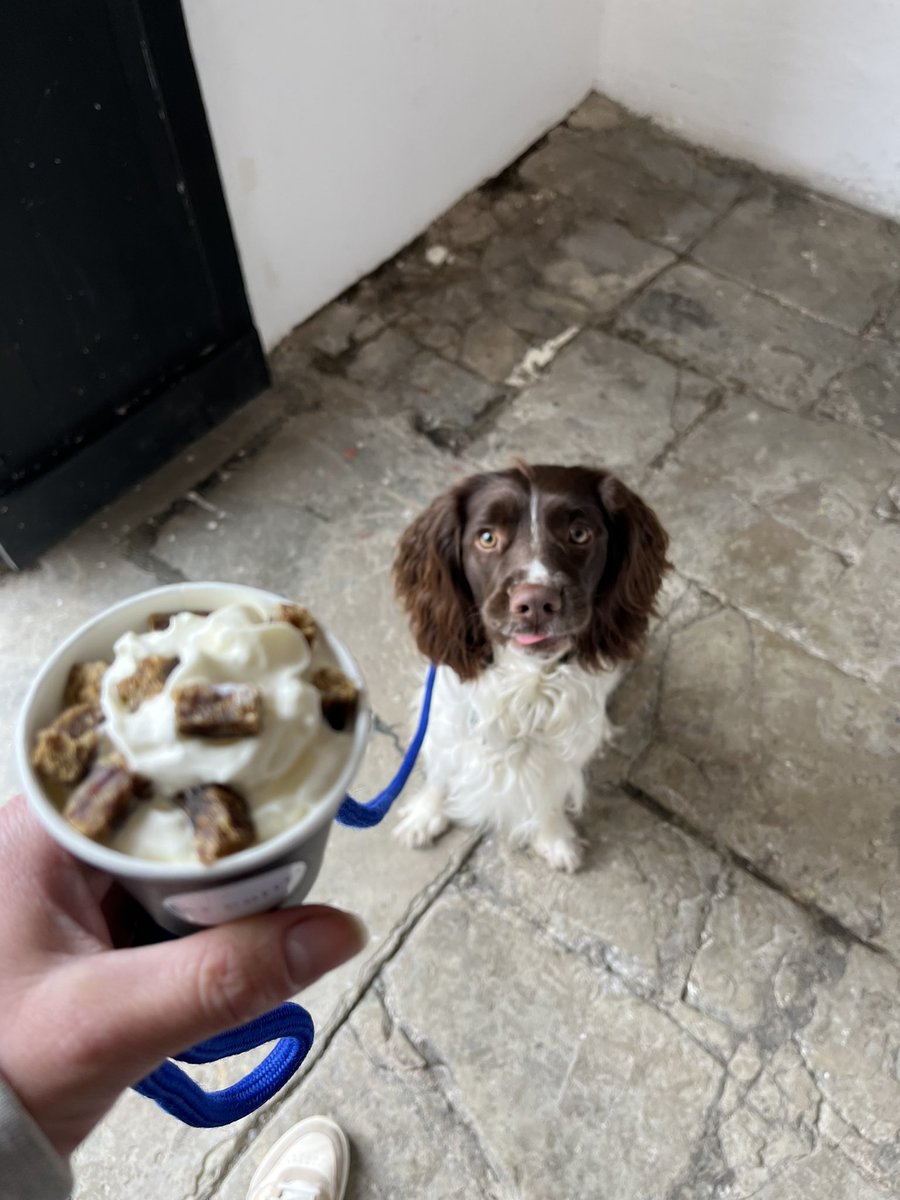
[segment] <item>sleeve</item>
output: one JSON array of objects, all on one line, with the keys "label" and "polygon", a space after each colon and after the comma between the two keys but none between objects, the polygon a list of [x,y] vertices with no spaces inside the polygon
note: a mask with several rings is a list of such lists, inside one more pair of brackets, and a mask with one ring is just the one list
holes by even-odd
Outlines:
[{"label": "sleeve", "polygon": [[58,1155],[32,1118],[22,1106],[4,1079],[0,1075],[0,1200],[66,1200],[74,1184],[68,1163]]}]

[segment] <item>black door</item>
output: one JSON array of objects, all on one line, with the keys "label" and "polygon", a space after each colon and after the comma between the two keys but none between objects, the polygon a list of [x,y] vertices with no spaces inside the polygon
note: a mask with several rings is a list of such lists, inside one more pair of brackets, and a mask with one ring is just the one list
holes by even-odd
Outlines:
[{"label": "black door", "polygon": [[99,506],[152,469],[268,383],[264,358],[250,316],[179,4],[172,0],[4,0],[0,14],[0,550],[9,564],[21,567]]}]

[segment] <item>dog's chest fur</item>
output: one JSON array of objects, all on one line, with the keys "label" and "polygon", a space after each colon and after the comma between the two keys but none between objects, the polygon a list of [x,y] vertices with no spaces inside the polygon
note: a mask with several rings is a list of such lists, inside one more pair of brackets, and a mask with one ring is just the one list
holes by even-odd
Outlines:
[{"label": "dog's chest fur", "polygon": [[507,647],[498,651],[494,664],[472,681],[462,682],[450,668],[438,669],[429,729],[424,748],[429,783],[446,789],[448,816],[469,825],[495,824],[513,831],[526,829],[540,817],[541,795],[568,793],[570,808],[580,809],[583,793],[582,767],[610,735],[605,703],[619,677],[616,671],[588,672],[573,662],[547,665]]}]

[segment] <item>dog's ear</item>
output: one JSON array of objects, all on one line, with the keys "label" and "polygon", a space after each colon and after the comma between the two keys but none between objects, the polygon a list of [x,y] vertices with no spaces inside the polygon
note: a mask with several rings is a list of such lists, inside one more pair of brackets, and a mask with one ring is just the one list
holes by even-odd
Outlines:
[{"label": "dog's ear", "polygon": [[606,472],[598,472],[598,490],[608,529],[609,541],[607,561],[594,598],[594,618],[578,649],[588,661],[613,663],[635,658],[642,648],[650,617],[655,614],[655,603],[665,573],[671,566],[667,559],[668,536],[651,508],[616,477]]},{"label": "dog's ear", "polygon": [[436,664],[449,666],[464,680],[471,679],[483,668],[490,657],[488,640],[464,572],[462,560],[462,539],[468,495],[467,480],[439,497],[405,530],[400,539],[393,570],[396,593],[409,616],[413,634],[420,652]]}]

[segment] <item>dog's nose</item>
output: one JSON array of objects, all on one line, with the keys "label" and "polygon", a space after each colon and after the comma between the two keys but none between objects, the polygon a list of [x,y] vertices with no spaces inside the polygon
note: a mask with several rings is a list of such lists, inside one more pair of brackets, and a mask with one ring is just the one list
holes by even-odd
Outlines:
[{"label": "dog's nose", "polygon": [[539,618],[552,615],[560,612],[562,605],[561,593],[558,589],[544,585],[522,583],[510,589],[509,610],[511,615],[524,618]]}]

